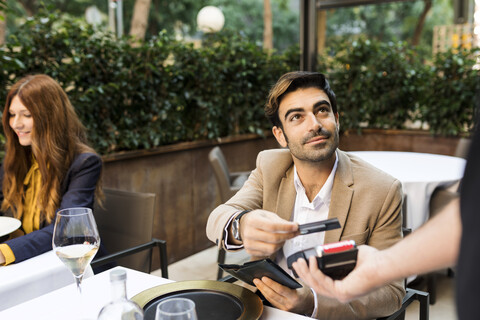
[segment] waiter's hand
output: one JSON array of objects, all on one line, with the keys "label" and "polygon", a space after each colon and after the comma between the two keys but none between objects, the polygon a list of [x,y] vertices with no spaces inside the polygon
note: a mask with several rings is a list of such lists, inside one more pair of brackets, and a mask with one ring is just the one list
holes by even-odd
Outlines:
[{"label": "waiter's hand", "polygon": [[263,277],[260,279],[253,279],[255,285],[261,292],[266,299],[275,307],[281,310],[302,314],[312,314],[314,307],[314,299],[312,291],[307,286],[297,289],[291,289],[276,282],[267,277]]},{"label": "waiter's hand", "polygon": [[285,241],[294,237],[299,234],[297,223],[285,220],[281,218],[276,214],[272,212],[264,210],[253,210],[242,217],[240,221],[240,235],[246,252],[253,257],[264,257],[272,255],[282,247]]},{"label": "waiter's hand", "polygon": [[316,257],[310,257],[308,266],[305,260],[301,258],[293,263],[293,267],[300,278],[318,294],[327,297],[336,299],[343,303],[346,303],[363,295],[373,290],[382,285],[382,281],[378,277],[382,265],[381,258],[381,252],[370,246],[363,245],[358,248],[358,255],[356,267],[343,280],[334,280],[324,274],[318,267]]}]

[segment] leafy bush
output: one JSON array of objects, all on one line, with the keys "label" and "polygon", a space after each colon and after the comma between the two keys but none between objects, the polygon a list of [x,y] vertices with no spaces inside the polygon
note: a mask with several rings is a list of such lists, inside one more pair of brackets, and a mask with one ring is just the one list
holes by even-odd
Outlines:
[{"label": "leafy bush", "polygon": [[428,85],[425,86],[426,92],[420,100],[421,106],[420,110],[421,120],[429,124],[431,131],[439,134],[455,136],[470,130],[474,119],[476,118],[475,114],[480,107],[480,77],[478,68],[480,59],[478,49],[472,50],[453,50],[445,53],[439,54],[435,57],[434,64],[426,71],[428,76]]},{"label": "leafy bush", "polygon": [[66,90],[82,121],[87,127],[90,139],[97,151],[103,153],[148,148],[183,141],[210,139],[243,133],[261,133],[270,126],[263,114],[263,106],[270,87],[280,75],[298,67],[298,49],[271,55],[238,34],[217,34],[206,40],[202,48],[196,49],[192,45],[176,41],[163,32],[153,39],[132,46],[128,38],[116,39],[110,34],[100,33],[78,21],[67,19],[61,20],[57,14],[52,13],[27,21],[21,32],[10,38],[7,46],[0,51],[0,61],[2,69],[0,76],[0,98],[3,102],[9,86],[23,76],[32,73],[45,73],[58,80]]},{"label": "leafy bush", "polygon": [[[108,33],[102,33],[79,21],[61,17],[55,13],[45,13],[26,22],[21,31],[10,37],[6,46],[0,49],[0,101],[4,101],[9,86],[25,75],[32,73],[45,73],[58,80],[66,90],[89,134],[90,139],[96,150],[103,154],[125,150],[145,149],[177,142],[216,138],[245,133],[261,134],[271,128],[264,116],[263,109],[268,90],[283,73],[298,69],[299,61],[299,47],[292,47],[281,54],[274,52],[270,54],[237,33],[224,32],[206,37],[201,48],[175,40],[164,32],[150,40],[133,45],[128,38],[117,39]],[[439,55],[432,64],[422,62],[420,57],[403,43],[381,43],[363,39],[358,39],[341,45],[335,55],[321,57],[319,71],[327,73],[337,95],[342,130],[367,128],[404,128],[407,121],[418,121],[429,124],[432,133],[446,135],[458,135],[469,131],[473,126],[474,106],[480,88],[478,71],[473,70],[475,60],[473,51]]]},{"label": "leafy bush", "polygon": [[336,94],[341,116],[340,120],[343,130],[369,128],[404,129],[407,124],[418,121],[427,125],[432,133],[444,135],[457,135],[468,132],[473,128],[473,115],[480,88],[478,70],[473,70],[478,54],[475,50],[458,52],[454,51],[437,55],[433,64],[424,62],[417,52],[411,49],[404,43],[383,43],[362,38],[340,44],[334,56],[325,55],[320,58],[320,70],[324,70],[329,76],[332,87]]},{"label": "leafy bush", "polygon": [[341,52],[336,56],[337,64],[342,67],[332,71],[332,85],[336,90],[339,106],[342,110],[343,125],[347,128],[360,128],[361,125],[372,128],[403,128],[404,124],[415,107],[421,93],[420,87],[416,86],[419,71],[423,66],[407,47],[404,43],[383,43],[366,40],[359,40],[348,43],[344,43]]}]

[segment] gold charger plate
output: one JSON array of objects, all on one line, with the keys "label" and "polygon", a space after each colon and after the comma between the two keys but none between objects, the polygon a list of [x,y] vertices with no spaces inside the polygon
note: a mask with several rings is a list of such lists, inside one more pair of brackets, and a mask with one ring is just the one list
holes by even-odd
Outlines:
[{"label": "gold charger plate", "polygon": [[260,297],[255,294],[251,291],[243,287],[230,283],[208,280],[196,280],[194,281],[180,281],[157,286],[146,290],[139,293],[132,298],[145,312],[145,320],[154,320],[156,305],[162,300],[173,297],[182,297],[191,299],[195,302],[197,313],[199,320],[207,319],[205,320],[223,319],[221,320],[235,319],[242,320],[259,319],[263,311],[263,305]]}]

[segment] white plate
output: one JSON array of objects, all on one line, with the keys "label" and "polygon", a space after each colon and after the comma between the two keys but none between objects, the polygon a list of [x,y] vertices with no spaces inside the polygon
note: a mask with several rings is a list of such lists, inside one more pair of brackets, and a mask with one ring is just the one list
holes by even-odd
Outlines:
[{"label": "white plate", "polygon": [[0,216],[0,236],[3,236],[9,234],[18,229],[21,225],[21,221],[15,218],[9,217]]}]

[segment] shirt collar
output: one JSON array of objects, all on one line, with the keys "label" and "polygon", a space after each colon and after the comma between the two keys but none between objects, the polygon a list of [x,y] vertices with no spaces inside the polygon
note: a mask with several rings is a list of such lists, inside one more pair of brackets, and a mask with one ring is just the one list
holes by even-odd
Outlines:
[{"label": "shirt collar", "polygon": [[[325,183],[317,195],[316,195],[311,204],[315,207],[323,203],[329,204],[330,201],[334,178],[337,169],[338,163],[338,152],[335,150],[336,156],[335,162],[330,174]],[[295,165],[294,167],[294,184],[297,194],[305,194],[305,190],[303,185],[299,177]]]}]

